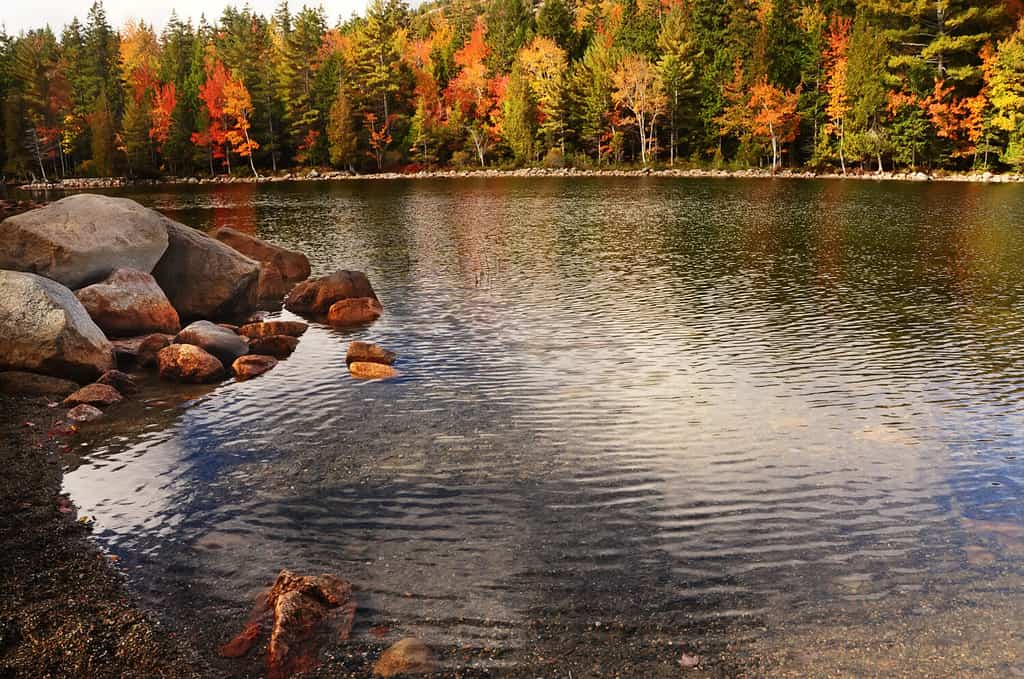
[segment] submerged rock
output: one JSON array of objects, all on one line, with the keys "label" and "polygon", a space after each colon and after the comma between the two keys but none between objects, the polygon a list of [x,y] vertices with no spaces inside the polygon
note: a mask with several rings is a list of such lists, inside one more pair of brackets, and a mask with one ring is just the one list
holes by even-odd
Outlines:
[{"label": "submerged rock", "polygon": [[296,348],[299,342],[298,338],[287,335],[271,335],[258,337],[251,339],[248,345],[249,351],[254,354],[270,355],[279,358],[286,358],[292,354]]},{"label": "submerged rock", "polygon": [[333,305],[340,300],[352,298],[371,298],[377,301],[377,297],[364,272],[341,270],[330,275],[302,282],[295,286],[288,295],[285,301],[285,308],[296,313],[325,316]]},{"label": "submerged rock", "polygon": [[79,193],[54,202],[42,208],[11,217],[0,223],[0,268],[36,273],[56,281],[70,288],[76,288],[101,280],[117,268],[131,268],[150,273],[168,248],[168,218],[129,199]]},{"label": "submerged rock", "polygon": [[64,397],[74,392],[80,388],[79,383],[51,376],[19,371],[0,372],[0,392],[6,393],[39,396],[45,396]]},{"label": "submerged rock", "polygon": [[307,279],[311,271],[308,259],[303,253],[281,247],[228,227],[221,227],[211,232],[211,236],[261,264],[257,293],[259,300],[279,302],[297,283]]},{"label": "submerged rock", "polygon": [[166,252],[153,270],[153,275],[183,320],[244,316],[256,307],[259,264],[224,244],[190,227],[170,221],[167,225],[168,245]]},{"label": "submerged rock", "polygon": [[80,289],[75,293],[91,317],[108,337],[130,337],[152,332],[175,333],[181,328],[178,314],[151,274],[132,269],[117,269],[101,282]]},{"label": "submerged rock", "polygon": [[87,382],[114,367],[113,347],[71,291],[61,284],[34,274],[0,270],[0,369],[35,372]]},{"label": "submerged rock", "polygon": [[352,341],[349,346],[346,355],[346,361],[349,365],[354,362],[363,362],[378,363],[388,365],[392,365],[397,358],[396,354],[375,344],[359,341]]},{"label": "submerged rock", "polygon": [[80,404],[70,408],[66,414],[67,419],[76,422],[87,422],[94,421],[103,417],[103,411],[96,407],[88,404]]},{"label": "submerged rock", "polygon": [[214,356],[224,365],[231,365],[237,358],[250,352],[249,345],[243,338],[231,331],[208,321],[195,321],[180,331],[174,339],[175,343],[199,346]]},{"label": "submerged rock", "polygon": [[125,399],[118,390],[106,384],[93,383],[79,389],[64,399],[63,404],[66,407],[72,407],[83,404],[91,405],[95,407],[116,405]]},{"label": "submerged rock", "polygon": [[118,370],[108,370],[97,380],[97,384],[107,385],[112,387],[124,395],[133,395],[138,393],[139,389],[138,385],[134,379],[130,375]]},{"label": "submerged rock", "polygon": [[269,640],[267,648],[267,679],[283,679],[297,673],[311,670],[317,666],[319,648],[327,641],[339,642],[346,641],[351,633],[357,603],[350,583],[333,575],[301,576],[283,569],[271,588],[257,598],[257,602],[243,631],[220,649],[222,657],[243,657],[269,631]]},{"label": "submerged rock", "polygon": [[278,360],[272,356],[252,354],[240,357],[233,362],[232,366],[232,370],[237,380],[242,381],[256,377],[263,374],[276,367]]},{"label": "submerged rock", "polygon": [[199,347],[191,344],[172,344],[160,350],[157,355],[157,363],[160,377],[167,380],[188,383],[205,383],[217,381],[224,376],[223,364],[215,357]]},{"label": "submerged rock", "polygon": [[250,338],[254,338],[275,335],[286,335],[296,337],[302,336],[308,328],[308,324],[300,321],[279,321],[268,321],[244,324],[239,330],[240,334]]},{"label": "submerged rock", "polygon": [[400,675],[425,674],[437,671],[439,666],[432,650],[421,640],[412,637],[402,639],[384,651],[373,667],[372,672],[374,676],[388,678]]},{"label": "submerged rock", "polygon": [[346,326],[357,325],[374,321],[382,314],[383,309],[378,300],[366,297],[368,298],[353,298],[338,301],[330,307],[327,317],[328,323],[334,326]]},{"label": "submerged rock", "polygon": [[397,377],[401,374],[389,365],[379,363],[367,362],[353,362],[348,365],[350,374],[353,378],[360,379],[385,379]]}]

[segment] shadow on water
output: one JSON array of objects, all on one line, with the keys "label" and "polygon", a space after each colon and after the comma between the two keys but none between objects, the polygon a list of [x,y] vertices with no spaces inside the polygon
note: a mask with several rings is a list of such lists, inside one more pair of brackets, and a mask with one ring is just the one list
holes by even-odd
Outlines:
[{"label": "shadow on water", "polygon": [[[69,492],[98,522],[97,537],[117,553],[138,590],[209,654],[238,628],[256,591],[282,569],[335,572],[357,583],[361,604],[354,644],[375,645],[412,633],[446,649],[447,666],[521,672],[674,676],[681,647],[707,655],[711,669],[730,674],[723,658],[748,657],[752,674],[806,676],[865,672],[872,658],[823,661],[837,640],[812,631],[830,628],[870,646],[881,621],[899,621],[890,644],[939,649],[931,634],[942,615],[1019,624],[1022,408],[1024,206],[1019,187],[824,182],[498,179],[204,187],[131,193],[138,199],[200,228],[232,226],[307,252],[318,274],[341,267],[367,270],[388,311],[374,326],[345,332],[314,325],[291,358],[257,381],[227,384],[139,431],[85,433],[90,447],[66,478]],[[354,383],[344,369],[344,346],[352,339],[369,339],[399,352],[402,379],[384,383]],[[1005,676],[1020,640],[981,649],[969,664],[973,675]],[[919,656],[895,654],[885,671],[944,676]],[[773,656],[788,637],[806,644],[802,656]],[[993,609],[995,595],[1017,607]]]}]

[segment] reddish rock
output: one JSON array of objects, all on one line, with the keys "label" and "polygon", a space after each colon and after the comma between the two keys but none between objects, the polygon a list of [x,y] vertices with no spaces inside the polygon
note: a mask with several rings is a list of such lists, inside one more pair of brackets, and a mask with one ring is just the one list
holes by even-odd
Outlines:
[{"label": "reddish rock", "polygon": [[349,345],[346,356],[346,361],[349,365],[354,362],[362,362],[377,363],[387,365],[392,365],[395,361],[397,357],[395,353],[372,343],[358,341],[354,341]]},{"label": "reddish rock", "polygon": [[180,329],[179,315],[151,274],[132,269],[117,269],[101,282],[77,290],[75,294],[96,324],[110,337],[130,337],[153,332],[174,333]]},{"label": "reddish rock", "polygon": [[96,383],[110,386],[117,390],[122,394],[127,395],[132,395],[138,393],[139,389],[135,380],[129,375],[118,370],[109,370],[102,375]]},{"label": "reddish rock", "polygon": [[136,352],[137,362],[139,366],[147,368],[154,367],[158,365],[157,357],[160,351],[173,343],[173,336],[162,334],[151,334],[143,339],[139,345]]},{"label": "reddish rock", "polygon": [[105,384],[94,383],[81,388],[64,399],[63,405],[70,408],[82,404],[86,404],[98,407],[114,405],[124,400],[123,396],[117,389]]},{"label": "reddish rock", "polygon": [[211,236],[256,261],[260,262],[260,272],[258,284],[258,298],[262,301],[273,301],[278,302],[299,282],[307,279],[310,274],[310,265],[308,259],[304,254],[281,247],[228,227],[222,227],[211,232]]},{"label": "reddish rock", "polygon": [[273,356],[277,358],[286,358],[293,353],[299,342],[298,338],[286,335],[271,335],[251,339],[249,343],[249,349],[251,353],[256,354]]},{"label": "reddish rock", "polygon": [[275,335],[286,335],[296,337],[302,336],[308,328],[308,324],[300,321],[270,321],[251,323],[242,326],[239,330],[239,334],[250,338],[254,338]]},{"label": "reddish rock", "polygon": [[334,326],[351,326],[371,322],[379,318],[383,310],[379,302],[373,298],[353,298],[339,301],[332,305],[328,312],[327,321]]},{"label": "reddish rock", "polygon": [[267,648],[267,679],[283,679],[297,673],[312,670],[318,663],[318,651],[325,641],[346,641],[351,633],[356,607],[356,603],[350,583],[332,575],[302,576],[283,570],[269,590],[258,597],[256,605],[242,632],[219,650],[223,657],[243,657],[269,631],[269,640]]},{"label": "reddish rock", "polygon": [[424,674],[437,671],[439,666],[437,660],[432,651],[424,642],[415,638],[404,638],[385,650],[373,667],[372,675],[387,678],[403,675]]},{"label": "reddish rock", "polygon": [[386,379],[400,376],[399,372],[390,366],[384,364],[368,362],[353,362],[348,365],[350,374],[353,378],[360,379]]},{"label": "reddish rock", "polygon": [[103,413],[100,409],[88,404],[80,404],[70,409],[66,414],[68,420],[75,422],[87,422],[94,421],[103,417]]},{"label": "reddish rock", "polygon": [[0,392],[6,393],[39,396],[65,397],[79,389],[80,385],[75,382],[51,376],[19,371],[0,372]]},{"label": "reddish rock", "polygon": [[302,282],[295,286],[288,295],[285,301],[285,307],[296,313],[317,315],[322,316],[327,314],[332,305],[340,300],[352,298],[367,298],[378,299],[364,272],[342,270],[330,275]]},{"label": "reddish rock", "polygon": [[276,358],[272,356],[262,355],[247,355],[237,358],[232,365],[232,370],[238,380],[242,381],[256,377],[274,368],[278,362]]},{"label": "reddish rock", "polygon": [[201,348],[190,344],[172,344],[160,350],[157,355],[157,363],[160,377],[167,380],[188,383],[206,383],[220,380],[224,375],[224,369],[222,364],[218,359]]},{"label": "reddish rock", "polygon": [[217,323],[218,326],[235,334],[239,334],[239,326],[227,323]]}]

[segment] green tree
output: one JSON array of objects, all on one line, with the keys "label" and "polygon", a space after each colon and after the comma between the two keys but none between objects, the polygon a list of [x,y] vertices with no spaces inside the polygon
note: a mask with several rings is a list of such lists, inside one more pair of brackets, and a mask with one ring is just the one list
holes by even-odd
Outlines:
[{"label": "green tree", "polygon": [[535,158],[535,139],[537,131],[537,112],[528,77],[519,63],[513,66],[502,105],[502,134],[518,164],[527,164]]}]

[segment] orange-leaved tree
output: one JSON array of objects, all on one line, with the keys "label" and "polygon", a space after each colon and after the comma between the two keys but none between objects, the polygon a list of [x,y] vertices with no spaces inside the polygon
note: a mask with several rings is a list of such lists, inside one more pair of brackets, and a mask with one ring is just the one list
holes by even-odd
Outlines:
[{"label": "orange-leaved tree", "polygon": [[787,91],[773,84],[764,76],[754,84],[747,104],[753,115],[751,122],[751,133],[770,142],[772,157],[772,173],[778,168],[781,161],[781,145],[794,141],[799,130],[800,115],[797,110],[801,90]]},{"label": "orange-leaved tree", "polygon": [[231,125],[226,132],[226,138],[231,144],[234,151],[244,158],[248,158],[254,176],[258,176],[252,155],[253,151],[259,148],[259,144],[250,137],[249,132],[253,107],[250,94],[241,79],[236,77],[230,77],[226,83],[224,89],[224,101],[223,110]]},{"label": "orange-leaved tree", "polygon": [[474,28],[465,45],[454,54],[454,62],[461,69],[456,77],[451,80],[445,95],[449,103],[449,123],[464,123],[475,149],[481,168],[485,165],[486,154],[496,139],[498,128],[496,117],[499,111],[497,95],[503,80],[489,78],[485,60],[489,53],[486,41],[486,25],[482,16],[477,18]]},{"label": "orange-leaved tree", "polygon": [[825,54],[825,91],[829,97],[826,106],[826,115],[828,119],[825,129],[827,135],[836,135],[838,142],[838,152],[842,173],[846,175],[845,156],[845,120],[851,109],[847,83],[849,41],[852,25],[852,19],[835,16],[832,20],[826,37],[827,43]]}]

